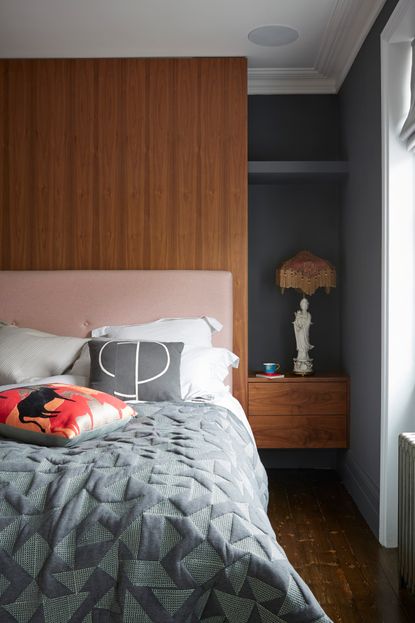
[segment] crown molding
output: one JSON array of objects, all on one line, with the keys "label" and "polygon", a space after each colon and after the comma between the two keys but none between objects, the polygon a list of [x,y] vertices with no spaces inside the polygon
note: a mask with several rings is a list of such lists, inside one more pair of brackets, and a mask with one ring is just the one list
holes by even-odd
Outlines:
[{"label": "crown molding", "polygon": [[267,94],[305,94],[330,93],[332,94],[336,92],[335,81],[329,78],[313,68],[250,68],[248,71],[248,94],[252,95]]},{"label": "crown molding", "polygon": [[360,0],[337,0],[327,26],[315,64],[315,68],[323,74],[331,77],[335,80],[336,91],[339,90],[351,67],[362,45],[386,1],[387,0],[373,0],[369,2]]},{"label": "crown molding", "polygon": [[336,0],[324,33],[322,43],[313,67],[307,68],[248,68],[248,93],[252,95],[263,94],[333,94],[338,92],[364,41],[374,23],[386,0]]}]

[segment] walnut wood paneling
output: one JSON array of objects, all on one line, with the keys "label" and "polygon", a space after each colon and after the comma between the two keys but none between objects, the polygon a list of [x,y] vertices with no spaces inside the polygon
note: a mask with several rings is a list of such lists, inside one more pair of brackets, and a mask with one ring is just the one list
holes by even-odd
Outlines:
[{"label": "walnut wood paneling", "polygon": [[49,60],[0,60],[0,133],[1,269],[223,269],[232,271],[234,278],[234,349],[241,357],[241,366],[234,376],[235,393],[245,404],[247,347],[247,230],[246,63],[244,59],[69,59]]},{"label": "walnut wood paneling", "polygon": [[97,172],[95,153],[95,144],[97,133],[97,123],[95,111],[97,104],[97,94],[95,80],[96,68],[94,64],[76,60],[71,63],[70,67],[71,71],[70,92],[68,96],[70,103],[71,116],[70,120],[71,126],[70,131],[71,135],[70,152],[72,161],[70,165],[71,182],[69,187],[71,207],[67,209],[71,213],[73,237],[70,248],[71,258],[67,266],[72,262],[74,269],[93,268],[97,259],[93,257],[98,247],[92,241],[97,233],[95,227],[98,222],[98,212],[99,204],[96,200]]},{"label": "walnut wood paneling", "polygon": [[[7,100],[5,96],[0,97],[0,125],[1,129],[0,144],[0,206],[9,205],[8,194],[8,176],[6,172],[6,158],[7,154],[6,147],[8,144],[8,135]],[[8,92],[7,73],[7,68],[5,64],[0,64],[0,94],[5,94]],[[7,227],[8,211],[1,210],[0,215],[0,231],[3,232]],[[6,251],[4,241],[0,250],[0,261],[3,265]],[[7,187],[6,184],[6,177],[7,179]]]}]

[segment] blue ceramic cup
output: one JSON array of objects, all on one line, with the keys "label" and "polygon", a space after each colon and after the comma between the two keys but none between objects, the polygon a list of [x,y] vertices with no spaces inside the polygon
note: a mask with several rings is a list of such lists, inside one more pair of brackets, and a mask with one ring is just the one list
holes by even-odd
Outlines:
[{"label": "blue ceramic cup", "polygon": [[263,368],[265,373],[268,374],[273,374],[275,373],[279,370],[280,366],[278,363],[272,362],[266,362],[268,363],[263,363]]}]

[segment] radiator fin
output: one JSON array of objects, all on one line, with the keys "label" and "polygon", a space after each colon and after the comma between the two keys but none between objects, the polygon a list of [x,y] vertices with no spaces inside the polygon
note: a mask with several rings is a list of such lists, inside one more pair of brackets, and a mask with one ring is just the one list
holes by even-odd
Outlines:
[{"label": "radiator fin", "polygon": [[399,507],[398,524],[399,528],[398,537],[399,565],[401,580],[411,592],[415,593],[415,433],[402,433],[399,437]]}]

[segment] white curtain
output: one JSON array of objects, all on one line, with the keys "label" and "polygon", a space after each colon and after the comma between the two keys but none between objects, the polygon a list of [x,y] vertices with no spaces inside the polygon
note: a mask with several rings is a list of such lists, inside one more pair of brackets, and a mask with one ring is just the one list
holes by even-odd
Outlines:
[{"label": "white curtain", "polygon": [[406,144],[408,151],[412,151],[415,152],[415,38],[412,42],[412,56],[411,79],[411,99],[410,110],[400,133],[400,137]]}]

